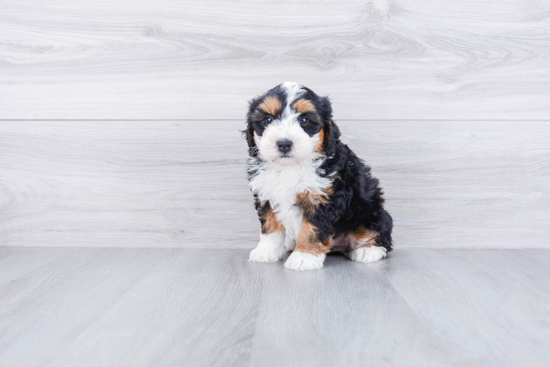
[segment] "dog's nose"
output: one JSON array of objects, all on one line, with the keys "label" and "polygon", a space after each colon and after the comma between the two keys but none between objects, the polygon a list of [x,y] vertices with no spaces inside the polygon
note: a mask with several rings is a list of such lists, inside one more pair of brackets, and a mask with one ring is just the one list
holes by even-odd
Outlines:
[{"label": "dog's nose", "polygon": [[292,142],[289,140],[285,139],[277,142],[278,150],[282,152],[282,153],[286,153],[290,150],[292,146]]}]

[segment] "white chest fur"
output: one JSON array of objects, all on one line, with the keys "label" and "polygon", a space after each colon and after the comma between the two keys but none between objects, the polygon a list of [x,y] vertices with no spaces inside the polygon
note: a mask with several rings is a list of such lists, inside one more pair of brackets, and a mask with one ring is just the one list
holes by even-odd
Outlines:
[{"label": "white chest fur", "polygon": [[324,191],[332,184],[331,178],[321,177],[317,172],[318,167],[322,164],[322,160],[316,160],[288,166],[277,165],[270,162],[263,162],[251,161],[250,164],[256,164],[258,169],[256,174],[252,177],[249,184],[253,192],[257,194],[261,202],[268,201],[278,220],[284,225],[286,232],[286,236],[292,239],[296,239],[302,223],[302,213],[300,207],[296,205],[297,198],[297,194],[308,190],[316,192]]}]

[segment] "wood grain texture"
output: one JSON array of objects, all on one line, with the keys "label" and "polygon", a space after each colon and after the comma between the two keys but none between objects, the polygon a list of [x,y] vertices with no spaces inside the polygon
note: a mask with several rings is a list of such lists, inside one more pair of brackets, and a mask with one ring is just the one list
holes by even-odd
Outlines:
[{"label": "wood grain texture", "polygon": [[[4,122],[0,126],[0,242],[8,246],[188,247],[251,248],[258,242],[259,225],[246,179],[246,144],[239,131],[245,123],[239,121],[147,121],[68,121]],[[550,231],[550,125],[537,121],[497,122],[481,121],[425,122],[419,121],[349,122],[339,123],[345,142],[372,166],[385,191],[388,209],[395,219],[394,239],[398,248],[548,248]]]},{"label": "wood grain texture", "polygon": [[[461,364],[511,366],[542,366],[549,360],[547,341],[550,337],[549,321],[550,317],[550,287],[547,282],[535,281],[541,275],[548,272],[549,251],[519,250],[474,251],[470,250],[448,250],[444,251],[410,251],[404,256],[396,256],[390,277],[391,282],[424,325],[436,335],[445,340],[448,348],[460,351]],[[488,350],[496,355],[487,355]]]},{"label": "wood grain texture", "polygon": [[354,366],[377,365],[437,366],[446,365],[491,366],[545,366],[550,356],[547,344],[550,334],[549,268],[550,250],[395,250],[387,259],[371,264],[359,264],[338,256],[329,256],[322,270],[303,273],[284,269],[282,263],[258,264],[246,262],[248,250],[160,249],[91,249],[11,248],[0,250],[4,258],[25,268],[27,260],[40,256],[56,259],[22,273],[0,288],[0,359],[5,366],[149,366],[166,365],[189,366]]},{"label": "wood grain texture", "polygon": [[6,245],[22,245],[57,246],[153,247],[207,246],[222,247],[251,247],[256,242],[259,230],[252,197],[247,186],[246,169],[247,146],[239,131],[241,122],[74,122],[19,122],[0,122],[2,140],[0,144],[1,218],[1,242]]},{"label": "wood grain texture", "polygon": [[[166,249],[66,249],[66,254],[58,260],[29,273],[2,287],[0,319],[0,358],[5,366],[109,364],[107,365],[180,365],[179,360],[190,366],[203,365],[243,365],[247,358],[254,326],[254,312],[258,310],[261,293],[256,269],[242,268],[246,263],[241,251],[209,251]],[[223,359],[223,364],[209,363]],[[33,352],[28,352],[29,342]]]},{"label": "wood grain texture", "polygon": [[326,1],[192,1],[116,0],[59,0],[39,3],[31,0],[1,0],[0,29],[0,119],[204,119],[235,119],[244,116],[248,99],[286,80],[301,82],[319,93],[331,95],[337,119],[548,119],[550,114],[550,2],[529,0],[491,1],[417,0]]},{"label": "wood grain texture", "polygon": [[329,256],[326,261],[325,268],[319,272],[295,272],[281,271],[280,266],[265,266],[266,277],[251,358],[251,366],[353,366],[402,365],[404,360],[409,365],[445,365],[456,351],[448,347],[428,328],[418,318],[392,285],[388,276],[393,259],[367,265],[356,263],[342,256]]}]

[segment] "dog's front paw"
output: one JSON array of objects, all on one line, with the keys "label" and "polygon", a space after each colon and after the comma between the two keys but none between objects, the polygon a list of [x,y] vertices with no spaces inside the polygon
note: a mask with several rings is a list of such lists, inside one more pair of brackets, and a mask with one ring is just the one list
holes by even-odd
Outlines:
[{"label": "dog's front paw", "polygon": [[249,259],[247,260],[254,262],[276,262],[282,260],[283,257],[286,251],[284,247],[277,248],[271,247],[262,247],[258,246],[250,252]]},{"label": "dog's front paw", "polygon": [[292,253],[284,264],[284,268],[300,271],[321,269],[326,256],[327,255],[323,254],[315,255],[298,251],[291,252]]},{"label": "dog's front paw", "polygon": [[387,251],[386,248],[379,246],[373,246],[369,247],[361,247],[352,251],[348,254],[349,258],[354,261],[366,263],[378,261],[387,255]]}]

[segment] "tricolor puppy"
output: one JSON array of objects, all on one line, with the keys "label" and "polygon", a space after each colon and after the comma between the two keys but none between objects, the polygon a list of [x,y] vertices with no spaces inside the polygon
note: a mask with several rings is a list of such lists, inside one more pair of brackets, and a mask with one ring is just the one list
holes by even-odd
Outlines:
[{"label": "tricolor puppy", "polygon": [[321,269],[327,253],[331,251],[343,252],[352,260],[365,263],[380,260],[391,250],[392,218],[383,207],[382,191],[378,180],[371,176],[369,167],[339,140],[340,130],[332,120],[332,109],[328,98],[316,95],[313,91],[297,83],[285,82],[249,102],[245,134],[249,148],[248,174],[249,184],[254,195],[256,209],[261,223],[260,242],[250,254],[249,260],[256,262],[274,262],[282,260],[287,251],[293,251],[284,264],[287,269],[306,270]]}]

